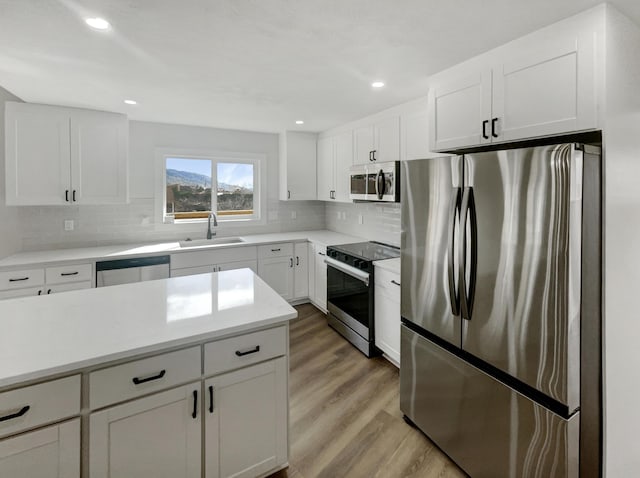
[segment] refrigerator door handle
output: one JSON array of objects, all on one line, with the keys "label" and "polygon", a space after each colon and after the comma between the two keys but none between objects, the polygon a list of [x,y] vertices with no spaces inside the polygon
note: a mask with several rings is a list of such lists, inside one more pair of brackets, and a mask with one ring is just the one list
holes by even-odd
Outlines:
[{"label": "refrigerator door handle", "polygon": [[[461,227],[462,238],[459,244],[460,258],[459,273],[460,291],[459,289],[461,314],[462,318],[471,321],[475,293],[477,270],[477,223],[476,210],[474,196],[472,187],[465,187],[462,198],[460,227]],[[469,268],[469,277],[467,285],[467,265]]]},{"label": "refrigerator door handle", "polygon": [[461,210],[461,188],[457,187],[452,195],[451,200],[449,215],[451,223],[450,224],[448,239],[448,274],[449,296],[452,314],[457,317],[460,313],[460,303],[459,286],[456,282],[455,272],[455,256],[458,252],[455,250],[456,238],[456,223],[459,223]]}]

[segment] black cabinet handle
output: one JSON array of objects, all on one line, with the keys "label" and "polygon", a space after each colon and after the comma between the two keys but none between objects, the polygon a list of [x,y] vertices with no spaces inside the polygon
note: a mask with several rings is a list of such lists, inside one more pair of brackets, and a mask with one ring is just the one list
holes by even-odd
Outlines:
[{"label": "black cabinet handle", "polygon": [[208,386],[210,402],[209,408],[209,412],[213,414],[214,408],[213,387],[213,386]]},{"label": "black cabinet handle", "polygon": [[14,413],[0,417],[0,422],[2,422],[10,420],[24,416],[29,410],[31,406],[25,405],[27,406],[24,406],[18,411]]},{"label": "black cabinet handle", "polygon": [[393,284],[397,285],[398,286],[402,285],[401,284],[394,280],[389,281]]},{"label": "black cabinet handle", "polygon": [[496,124],[498,120],[498,118],[493,118],[491,121],[491,134],[493,138],[498,138],[498,134],[496,132]]},{"label": "black cabinet handle", "polygon": [[318,254],[322,256],[326,256],[326,254],[321,252],[318,252]]},{"label": "black cabinet handle", "polygon": [[243,352],[237,350],[235,353],[238,357],[243,356],[259,352],[260,350],[260,346],[258,345],[253,348],[253,349]]},{"label": "black cabinet handle", "polygon": [[51,294],[52,290],[53,289],[48,289],[47,292],[47,294]]},{"label": "black cabinet handle", "polygon": [[271,249],[271,252],[277,252],[281,251],[281,248],[276,248],[278,249]]},{"label": "black cabinet handle", "polygon": [[486,131],[486,129],[489,123],[489,120],[484,120],[482,123],[482,137],[485,139],[489,139],[489,137]]},{"label": "black cabinet handle", "polygon": [[193,393],[193,407],[192,418],[195,419],[196,419],[197,415],[197,390],[194,390]]},{"label": "black cabinet handle", "polygon": [[75,202],[76,200],[76,190],[73,190],[72,195],[72,201]]},{"label": "black cabinet handle", "polygon": [[293,259],[294,258],[290,258],[290,268],[293,268],[293,263],[294,265]]},{"label": "black cabinet handle", "polygon": [[68,202],[69,202],[69,190],[65,190],[65,201]]},{"label": "black cabinet handle", "polygon": [[74,276],[79,274],[79,272],[77,271],[73,272],[63,273],[59,274],[64,277],[65,276]]},{"label": "black cabinet handle", "polygon": [[29,277],[24,277],[20,278],[11,278],[10,277],[9,282],[15,282],[24,281],[29,279]]},{"label": "black cabinet handle", "polygon": [[291,197],[291,194],[289,190],[288,189],[287,194],[288,199],[292,198]]},{"label": "black cabinet handle", "polygon": [[134,377],[131,381],[136,385],[160,379],[164,377],[166,373],[166,369],[162,369],[158,374],[144,378]]},{"label": "black cabinet handle", "polygon": [[377,159],[375,155],[375,154],[377,151],[378,150],[373,150],[372,153],[372,161],[374,161],[374,163]]},{"label": "black cabinet handle", "polygon": [[369,151],[369,161],[372,161],[372,151]]},{"label": "black cabinet handle", "polygon": [[297,267],[300,263],[299,256],[296,256],[296,265]]},{"label": "black cabinet handle", "polygon": [[38,292],[38,296],[40,296],[42,294],[42,290],[39,290]]}]

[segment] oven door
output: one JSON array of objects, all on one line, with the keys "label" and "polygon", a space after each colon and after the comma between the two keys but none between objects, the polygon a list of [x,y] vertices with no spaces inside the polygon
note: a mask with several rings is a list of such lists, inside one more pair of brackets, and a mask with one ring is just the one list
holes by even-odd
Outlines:
[{"label": "oven door", "polygon": [[350,169],[350,194],[349,196],[351,200],[367,200],[367,178],[368,178],[366,169],[363,167],[359,167]]},{"label": "oven door", "polygon": [[351,266],[328,257],[324,260],[327,264],[327,293],[328,309],[331,314],[367,341],[373,338],[372,322],[373,318],[373,285],[369,280],[369,274]]}]

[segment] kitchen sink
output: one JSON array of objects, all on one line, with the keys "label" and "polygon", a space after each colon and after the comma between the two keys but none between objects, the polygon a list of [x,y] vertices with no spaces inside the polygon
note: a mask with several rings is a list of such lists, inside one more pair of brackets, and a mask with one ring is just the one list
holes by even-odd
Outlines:
[{"label": "kitchen sink", "polygon": [[240,237],[221,237],[223,238],[202,239],[194,240],[190,240],[180,241],[179,244],[181,248],[187,248],[209,246],[224,245],[242,243],[246,241]]}]

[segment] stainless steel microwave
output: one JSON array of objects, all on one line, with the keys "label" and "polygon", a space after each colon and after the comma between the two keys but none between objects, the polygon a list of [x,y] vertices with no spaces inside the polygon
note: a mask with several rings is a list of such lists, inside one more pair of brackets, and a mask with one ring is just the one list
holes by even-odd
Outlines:
[{"label": "stainless steel microwave", "polygon": [[400,202],[400,188],[399,161],[389,162],[366,164],[354,166],[350,169],[350,199],[354,201],[367,201]]}]

